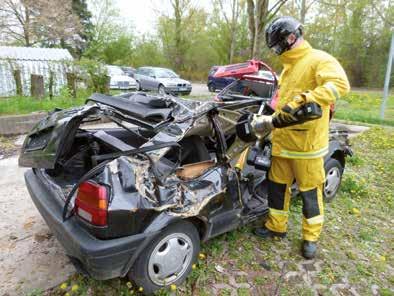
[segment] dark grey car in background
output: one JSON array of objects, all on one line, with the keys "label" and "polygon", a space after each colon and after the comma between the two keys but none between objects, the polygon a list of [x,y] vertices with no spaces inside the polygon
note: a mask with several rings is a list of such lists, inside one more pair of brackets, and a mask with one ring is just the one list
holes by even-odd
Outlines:
[{"label": "dark grey car in background", "polygon": [[191,83],[189,81],[182,79],[173,71],[169,69],[156,67],[139,67],[134,75],[134,77],[138,84],[140,90],[147,90],[156,91],[162,95],[167,94],[171,94],[178,95],[176,94],[188,95],[191,93],[192,87]]},{"label": "dark grey car in background", "polygon": [[135,75],[136,70],[135,68],[126,66],[122,66],[121,68],[126,75],[130,77],[134,78],[134,73]]}]

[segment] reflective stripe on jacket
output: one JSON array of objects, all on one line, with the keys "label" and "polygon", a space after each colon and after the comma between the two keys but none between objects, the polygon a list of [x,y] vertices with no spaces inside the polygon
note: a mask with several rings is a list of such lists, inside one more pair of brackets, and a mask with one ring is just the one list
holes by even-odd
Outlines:
[{"label": "reflective stripe on jacket", "polygon": [[282,54],[280,58],[284,68],[279,79],[279,98],[276,110],[281,110],[281,108],[298,96],[302,98],[304,102],[315,102],[322,107],[323,114],[321,118],[301,124],[284,128],[274,130],[272,134],[272,140],[273,146],[272,155],[281,157],[301,159],[316,158],[324,156],[328,151],[329,114],[330,106],[338,99],[349,92],[350,88],[347,77],[343,69],[337,60],[327,53],[319,50],[313,49],[307,41],[303,41],[301,45]]}]

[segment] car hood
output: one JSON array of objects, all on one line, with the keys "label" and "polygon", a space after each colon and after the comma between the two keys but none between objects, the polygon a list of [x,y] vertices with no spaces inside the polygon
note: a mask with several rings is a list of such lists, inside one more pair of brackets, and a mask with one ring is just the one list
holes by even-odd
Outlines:
[{"label": "car hood", "polygon": [[190,84],[190,82],[186,80],[179,78],[156,78],[156,80],[165,85],[174,84]]},{"label": "car hood", "polygon": [[135,79],[132,78],[128,76],[124,75],[113,75],[115,76],[111,76],[111,82],[115,82],[126,81],[130,83],[136,83]]}]

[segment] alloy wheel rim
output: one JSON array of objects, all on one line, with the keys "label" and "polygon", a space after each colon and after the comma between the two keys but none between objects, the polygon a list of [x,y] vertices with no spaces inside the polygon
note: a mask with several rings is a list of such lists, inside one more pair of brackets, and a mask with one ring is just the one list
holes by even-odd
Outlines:
[{"label": "alloy wheel rim", "polygon": [[341,178],[341,174],[339,168],[337,167],[333,167],[327,172],[326,177],[326,179],[324,189],[324,193],[327,198],[332,198],[336,193],[339,187]]},{"label": "alloy wheel rim", "polygon": [[159,94],[164,95],[165,95],[165,91],[163,86],[160,86],[159,89]]},{"label": "alloy wheel rim", "polygon": [[191,263],[193,255],[193,246],[190,237],[183,233],[173,233],[163,238],[156,246],[150,256],[148,263],[148,274],[153,283],[160,286],[163,286],[171,284],[178,280],[186,271]]}]

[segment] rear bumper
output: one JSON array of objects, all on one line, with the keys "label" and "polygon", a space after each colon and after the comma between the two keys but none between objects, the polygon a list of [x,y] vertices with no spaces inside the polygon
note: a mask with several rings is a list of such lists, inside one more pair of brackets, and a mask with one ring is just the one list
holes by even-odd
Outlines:
[{"label": "rear bumper", "polygon": [[66,254],[71,257],[76,268],[96,279],[103,280],[121,276],[125,276],[140,253],[151,240],[157,232],[144,233],[115,239],[105,240],[100,240],[91,235],[80,226],[74,216],[63,223],[62,216],[63,202],[54,190],[49,189],[32,170],[28,170],[25,174],[25,181],[29,192],[37,208],[49,227],[66,251]]}]

